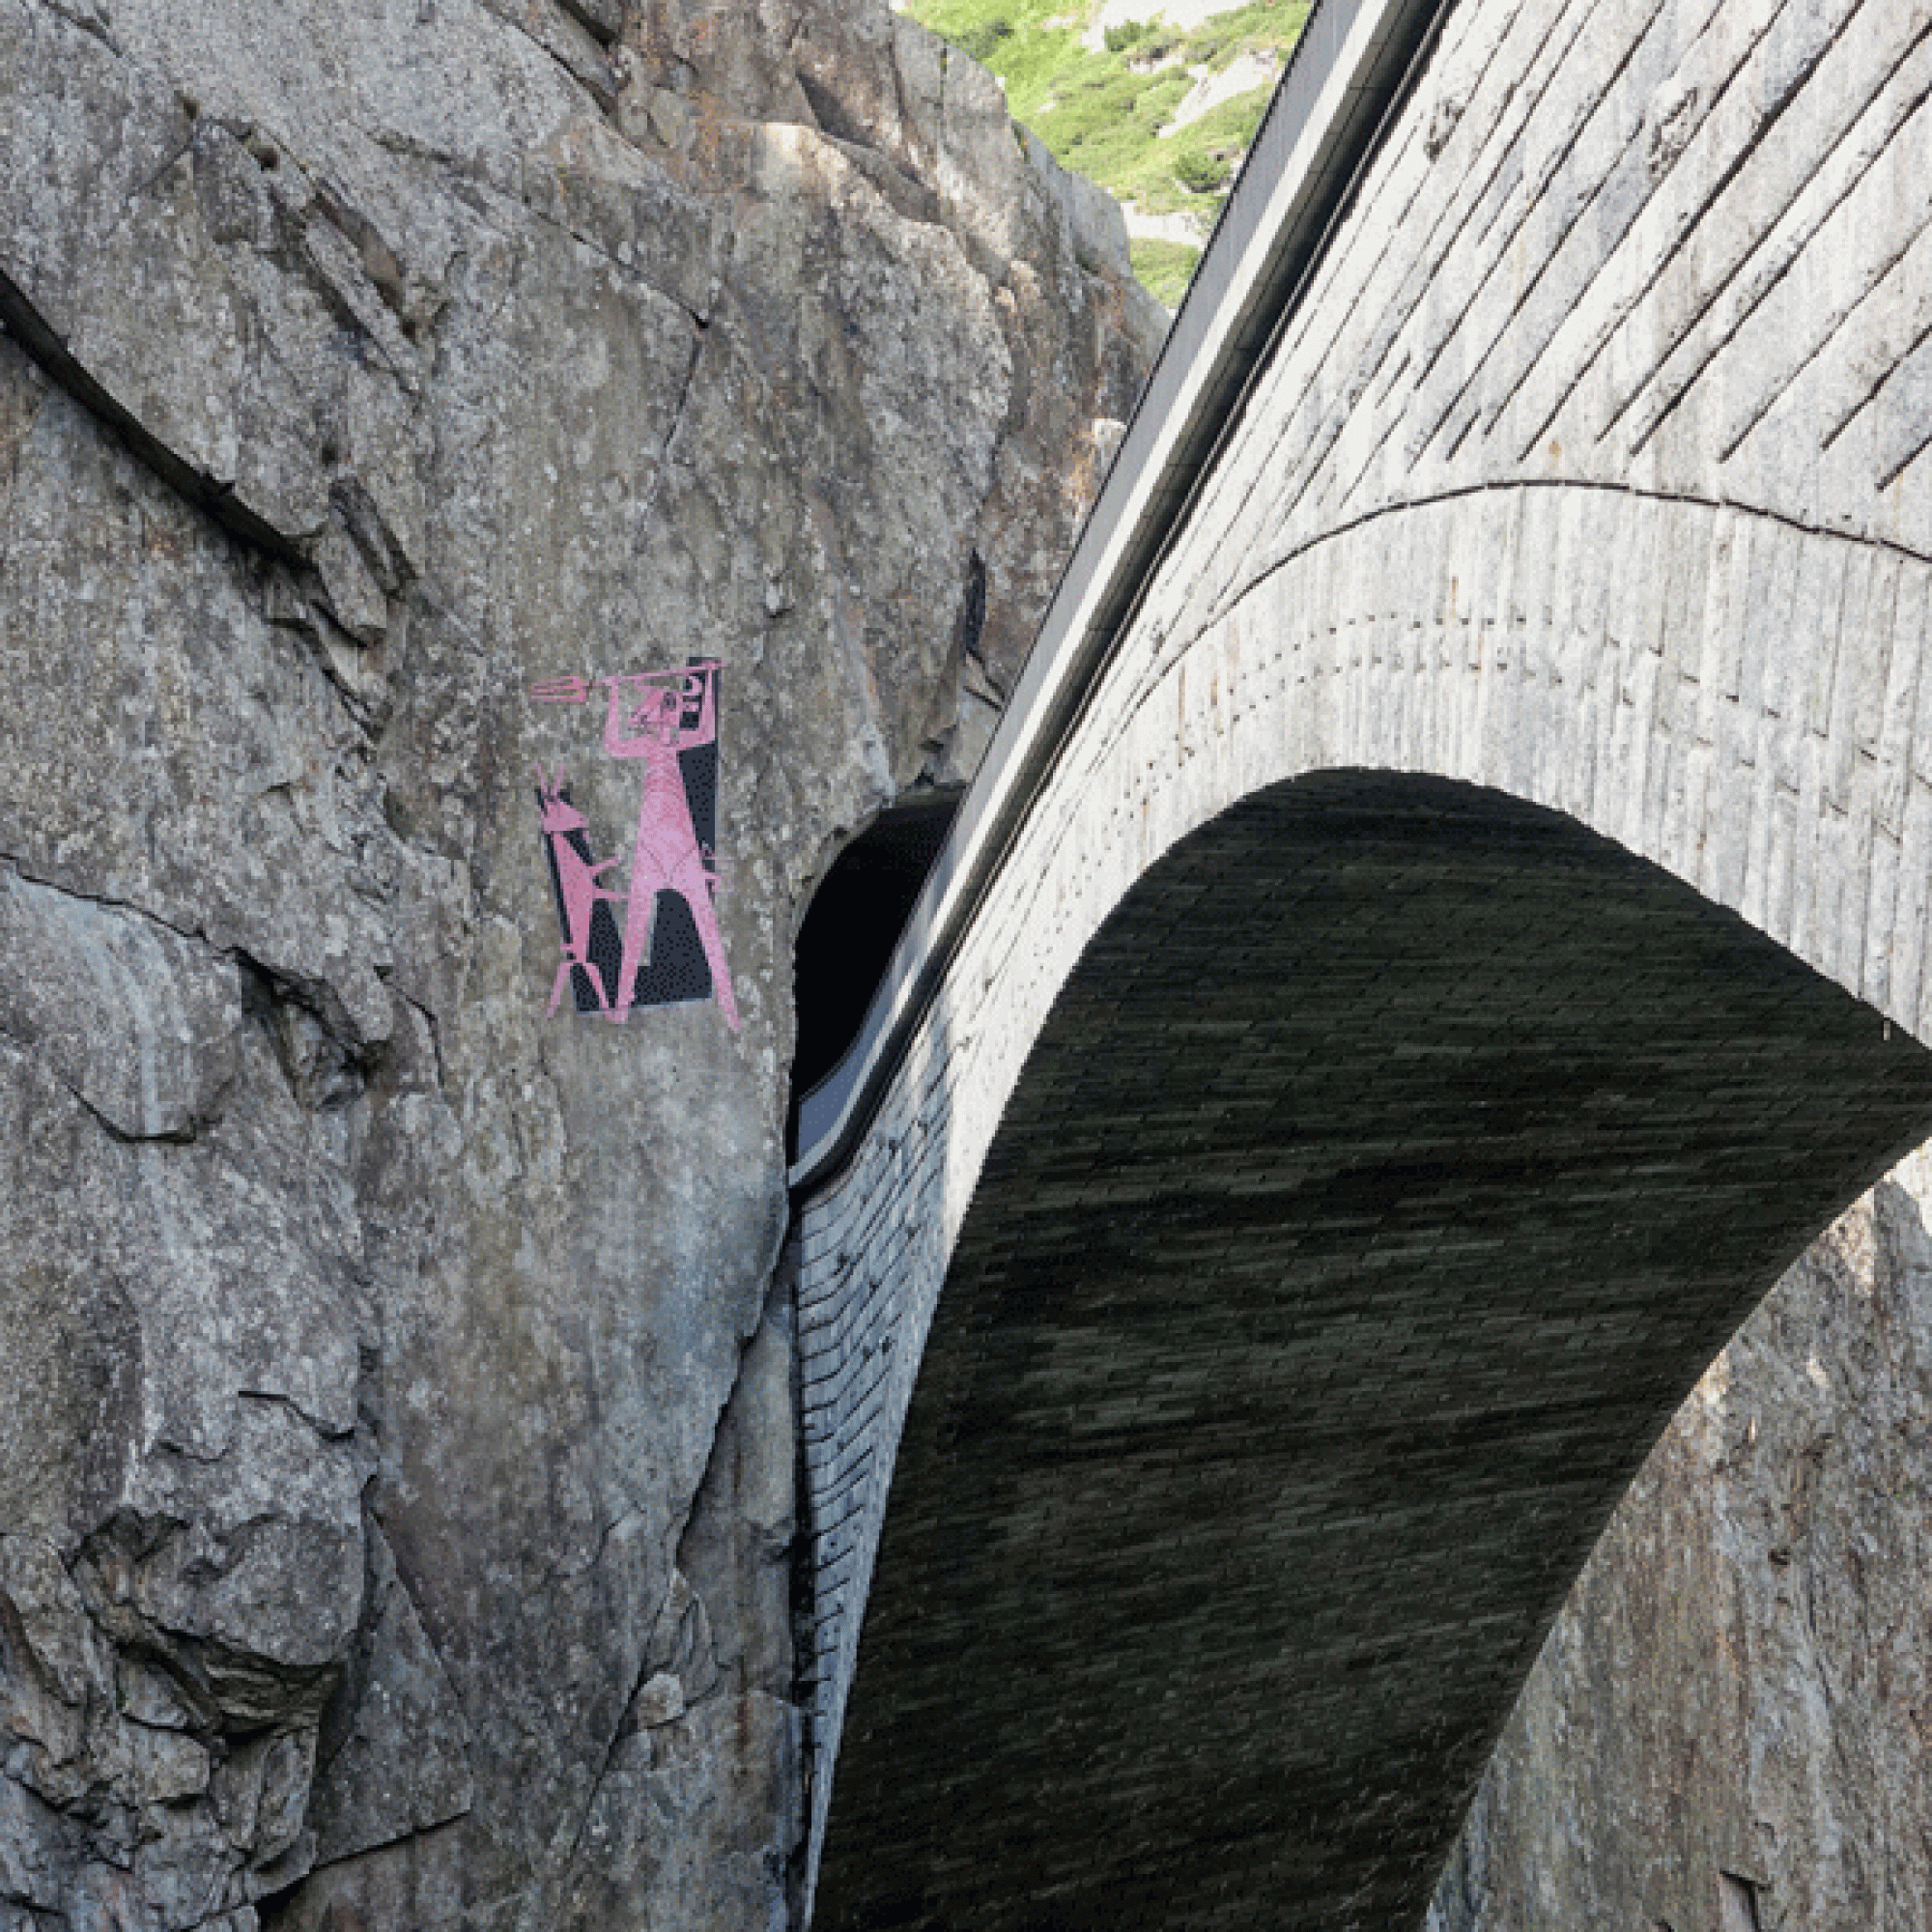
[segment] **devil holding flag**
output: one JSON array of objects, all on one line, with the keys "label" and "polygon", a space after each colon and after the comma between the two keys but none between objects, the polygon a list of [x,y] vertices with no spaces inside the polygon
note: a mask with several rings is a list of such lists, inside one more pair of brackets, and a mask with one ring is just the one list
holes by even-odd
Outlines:
[{"label": "devil holding flag", "polygon": [[[537,797],[563,951],[548,1008],[554,1015],[568,984],[574,1010],[623,1022],[632,1008],[715,998],[732,1031],[740,1022],[716,914],[717,722],[720,662],[693,659],[683,668],[609,676],[594,681],[609,690],[603,747],[611,759],[636,761],[642,767],[639,807],[627,884],[621,889],[604,882],[618,858],[593,859],[588,822],[570,798],[561,768],[552,780],[540,771]],[[587,677],[568,677],[531,686],[532,700],[553,704],[586,705],[595,687]]]}]

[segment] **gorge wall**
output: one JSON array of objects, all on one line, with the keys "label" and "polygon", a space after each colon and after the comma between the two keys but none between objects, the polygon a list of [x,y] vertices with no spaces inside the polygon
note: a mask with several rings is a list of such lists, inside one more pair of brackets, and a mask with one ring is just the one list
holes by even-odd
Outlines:
[{"label": "gorge wall", "polygon": [[[1129,276],[1118,212],[1015,134],[989,77],[872,0],[0,0],[0,1929],[748,1928],[783,1925],[801,1793],[788,1605],[794,1448],[782,1148],[796,919],[838,844],[897,794],[969,772],[1165,324]],[[685,980],[627,1005],[651,923]],[[718,959],[691,957],[711,890],[684,863],[718,872]],[[611,954],[558,973],[578,914]],[[634,929],[614,892],[672,875]]]},{"label": "gorge wall", "polygon": [[1603,1925],[1666,1932],[1781,1932],[1856,1926],[1885,1932],[1922,1928],[1932,1889],[1932,1244],[1923,1216],[1932,1198],[1932,1151],[1918,1151],[1818,1239],[1749,1320],[1673,1420],[1579,1578],[1505,1731],[1438,1889],[1426,1932],[1514,1932]]}]

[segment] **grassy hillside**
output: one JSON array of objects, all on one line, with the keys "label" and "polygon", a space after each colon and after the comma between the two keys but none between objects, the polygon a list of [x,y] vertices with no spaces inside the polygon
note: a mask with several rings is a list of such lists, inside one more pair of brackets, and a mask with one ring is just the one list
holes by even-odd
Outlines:
[{"label": "grassy hillside", "polygon": [[[1097,182],[1128,207],[1130,229],[1162,226],[1157,218],[1179,216],[1205,236],[1261,119],[1272,87],[1265,73],[1278,71],[1309,13],[1308,0],[1249,0],[1187,29],[1131,18],[1099,30],[1102,0],[906,0],[903,11],[989,67],[1003,80],[1013,116],[1035,129],[1063,163]],[[1179,302],[1201,250],[1172,233],[1157,239],[1144,233],[1134,243],[1135,269],[1146,285],[1171,307]],[[1238,63],[1258,80],[1179,128],[1171,124],[1198,85]]]}]

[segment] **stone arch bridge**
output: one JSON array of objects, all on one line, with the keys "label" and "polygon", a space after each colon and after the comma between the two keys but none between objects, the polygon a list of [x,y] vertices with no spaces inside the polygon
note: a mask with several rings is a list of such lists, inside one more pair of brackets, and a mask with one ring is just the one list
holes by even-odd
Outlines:
[{"label": "stone arch bridge", "polygon": [[1414,1924],[1530,1658],[1619,1492],[1696,1374],[1804,1242],[1932,1122],[1932,5],[1916,0],[1321,0],[994,744],[848,1062],[804,1107],[802,1329],[815,1648],[811,1859],[818,1928],[1368,1927]]}]

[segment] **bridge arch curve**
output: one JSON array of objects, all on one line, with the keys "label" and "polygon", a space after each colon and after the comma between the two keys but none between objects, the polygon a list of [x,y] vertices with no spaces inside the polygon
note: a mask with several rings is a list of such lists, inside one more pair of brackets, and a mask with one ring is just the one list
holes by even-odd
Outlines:
[{"label": "bridge arch curve", "polygon": [[[1852,1075],[1916,1065],[1932,1032],[1932,678],[1924,674],[1932,611],[1932,398],[1919,316],[1932,244],[1913,160],[1932,126],[1932,46],[1899,10],[1557,0],[1321,0],[1023,680],[868,1024],[867,1068],[846,1083],[838,1159],[807,1156],[800,1307],[815,1627],[811,1860],[830,1859],[821,1922],[838,1923],[848,1764],[841,1746],[895,1472],[928,1338],[951,1332],[949,1277],[969,1264],[975,1204],[991,1201],[1065,1004],[1162,881],[1257,812],[1309,811],[1351,786],[1400,819],[1430,798],[1476,842],[1565,838],[1697,912],[1690,948],[1781,959],[1822,1009],[1838,999]],[[1796,1243],[1928,1117],[1918,1098],[1863,1116],[1870,1137],[1820,1179]],[[1411,1884],[1427,1823],[1375,1857],[1299,1923],[1384,1922],[1359,1901]],[[1626,1468],[1698,1363],[1660,1343],[1651,1393],[1622,1405]],[[915,1890],[872,1899],[877,1923],[937,1923]],[[1245,942],[1205,882],[1194,913],[1232,953]],[[1698,1320],[1706,1357],[1743,1307],[1716,1291]],[[1744,1093],[1765,1068],[1726,1069],[1717,1091]],[[1492,1654],[1516,1656],[1551,1598]],[[958,1848],[934,1850],[932,1872],[966,1870]],[[1279,1918],[1248,1897],[1225,1923]],[[1324,971],[1348,955],[1347,932],[1328,932]]]},{"label": "bridge arch curve", "polygon": [[1356,769],[1266,785],[1173,844],[1110,911],[1058,993],[994,1134],[949,1259],[894,1466],[818,1872],[818,1927],[1027,1928],[1398,1925],[1418,1920],[1467,1798],[1551,1617],[1641,1457],[1719,1346],[1819,1229],[1932,1124],[1932,1054],[1729,911],[1565,815],[1461,782]]}]

